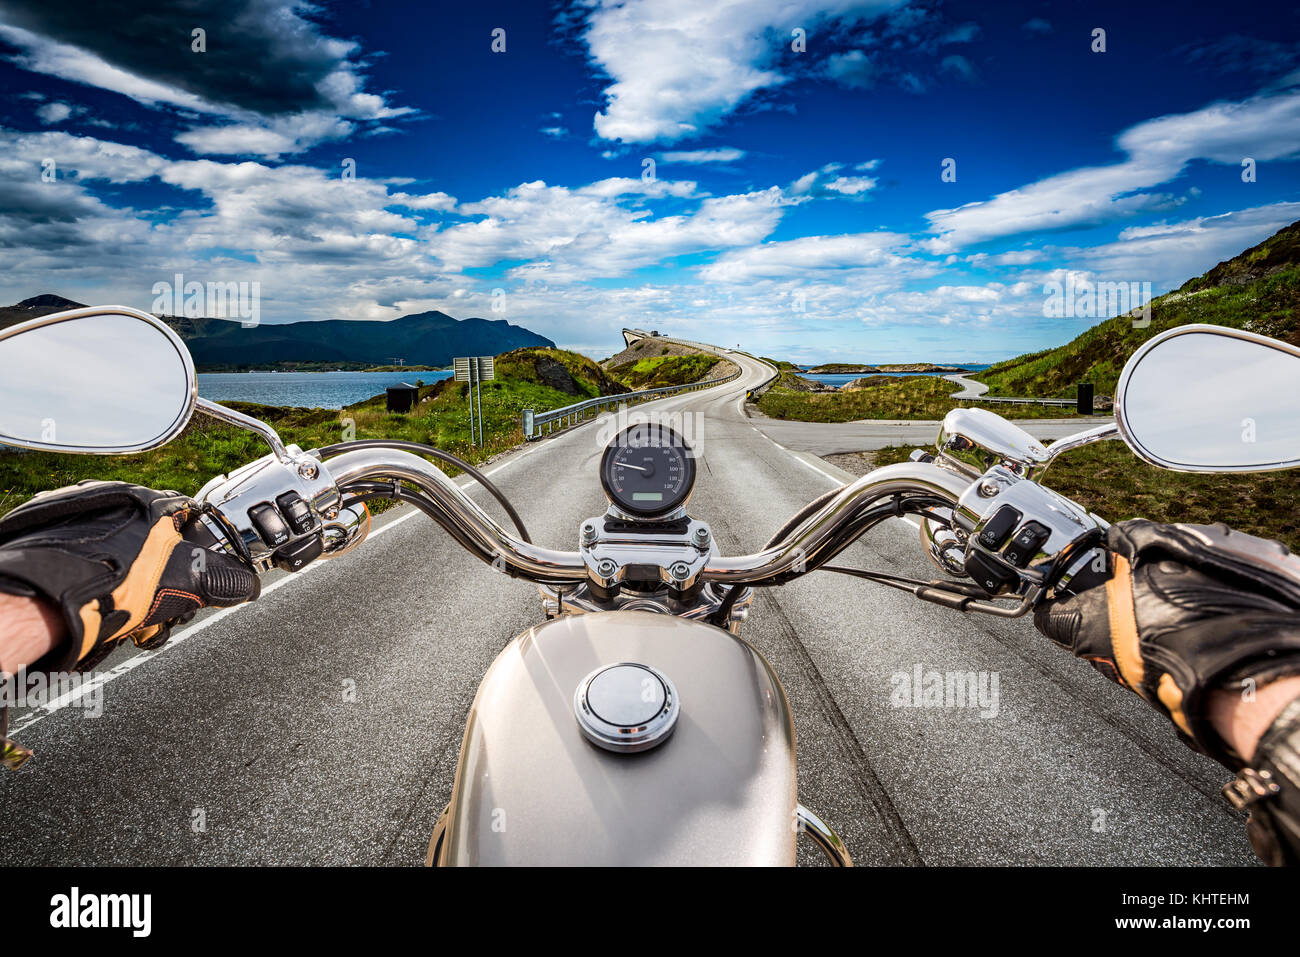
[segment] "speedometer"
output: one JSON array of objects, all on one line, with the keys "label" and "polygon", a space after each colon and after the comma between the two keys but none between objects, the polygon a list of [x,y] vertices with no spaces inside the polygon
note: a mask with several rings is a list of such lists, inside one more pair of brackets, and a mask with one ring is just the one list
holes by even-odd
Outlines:
[{"label": "speedometer", "polygon": [[633,425],[620,432],[605,450],[601,464],[601,480],[606,495],[617,508],[630,516],[649,517],[664,515],[684,506],[690,495],[696,475],[693,453],[679,434],[665,425],[645,422]]}]

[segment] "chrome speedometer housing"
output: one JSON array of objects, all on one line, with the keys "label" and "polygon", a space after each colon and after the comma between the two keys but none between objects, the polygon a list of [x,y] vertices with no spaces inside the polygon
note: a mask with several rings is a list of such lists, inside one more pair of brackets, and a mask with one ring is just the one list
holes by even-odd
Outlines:
[{"label": "chrome speedometer housing", "polygon": [[613,506],[628,517],[651,519],[667,516],[685,507],[696,479],[696,465],[693,451],[678,432],[664,424],[648,421],[633,424],[619,432],[607,446],[601,460],[600,475],[603,490]]}]

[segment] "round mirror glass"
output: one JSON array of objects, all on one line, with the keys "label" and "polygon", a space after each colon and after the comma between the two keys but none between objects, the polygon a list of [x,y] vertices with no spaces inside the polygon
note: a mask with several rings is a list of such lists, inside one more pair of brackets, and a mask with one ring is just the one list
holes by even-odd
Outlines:
[{"label": "round mirror glass", "polygon": [[1123,372],[1117,397],[1117,421],[1133,452],[1155,465],[1182,471],[1260,471],[1293,467],[1300,464],[1300,349],[1271,339],[1220,327],[1200,326],[1176,329],[1152,340],[1130,359]]},{"label": "round mirror glass", "polygon": [[173,332],[149,315],[115,307],[55,314],[0,331],[0,443],[47,450],[104,454],[140,451],[164,444],[182,430],[195,407],[196,381],[188,351]]}]

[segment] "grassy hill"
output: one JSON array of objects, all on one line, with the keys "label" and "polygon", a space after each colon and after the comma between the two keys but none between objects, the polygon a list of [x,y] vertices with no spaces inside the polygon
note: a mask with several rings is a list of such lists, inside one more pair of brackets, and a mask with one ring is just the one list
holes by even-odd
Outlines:
[{"label": "grassy hill", "polygon": [[702,379],[722,360],[717,356],[702,353],[685,356],[662,356],[645,358],[611,367],[609,371],[633,389],[638,390],[664,386],[681,385]]},{"label": "grassy hill", "polygon": [[989,385],[994,395],[1053,397],[1073,397],[1076,383],[1093,382],[1097,393],[1112,396],[1125,360],[1147,339],[1176,325],[1204,323],[1235,327],[1300,345],[1300,221],[1284,228],[1270,238],[1152,301],[1149,325],[1138,329],[1128,315],[1103,321],[1064,346],[1007,360],[973,376]]}]

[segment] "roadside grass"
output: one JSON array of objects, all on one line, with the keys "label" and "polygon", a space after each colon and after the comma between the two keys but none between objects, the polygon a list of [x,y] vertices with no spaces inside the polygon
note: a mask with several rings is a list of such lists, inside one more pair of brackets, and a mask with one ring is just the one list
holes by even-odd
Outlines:
[{"label": "roadside grass", "polygon": [[[868,388],[825,393],[799,391],[790,381],[791,373],[787,371],[757,403],[759,410],[771,418],[815,422],[844,422],[865,419],[942,419],[952,408],[965,408],[982,405],[979,400],[953,400],[949,396],[960,387],[937,376],[915,376],[903,377],[871,376]],[[1078,415],[1073,407],[1017,405],[995,408],[1017,418],[1064,418]],[[1086,421],[1094,417],[1082,416],[1080,420]]]},{"label": "roadside grass", "polygon": [[[1170,472],[1149,465],[1136,458],[1120,441],[1108,441],[1084,447],[1061,456],[1043,476],[1043,483],[1112,523],[1140,516],[1154,521],[1205,524],[1223,522],[1238,530],[1267,539],[1277,539],[1291,549],[1300,552],[1300,471],[1220,475]],[[877,466],[906,461],[916,446],[894,446],[871,453]]]}]

